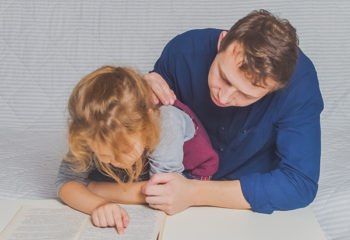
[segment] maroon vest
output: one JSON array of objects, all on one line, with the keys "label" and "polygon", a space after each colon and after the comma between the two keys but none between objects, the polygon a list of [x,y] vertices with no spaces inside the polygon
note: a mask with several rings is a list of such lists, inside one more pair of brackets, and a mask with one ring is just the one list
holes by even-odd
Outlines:
[{"label": "maroon vest", "polygon": [[190,108],[182,103],[178,100],[175,100],[174,106],[180,109],[189,115],[192,119],[194,123],[195,127],[195,134],[193,138],[185,142],[183,147],[184,155],[183,162],[185,170],[192,178],[206,180],[206,178],[209,178],[217,171],[219,163],[219,159],[218,155],[213,148],[207,133],[204,127],[196,115],[192,112]]}]

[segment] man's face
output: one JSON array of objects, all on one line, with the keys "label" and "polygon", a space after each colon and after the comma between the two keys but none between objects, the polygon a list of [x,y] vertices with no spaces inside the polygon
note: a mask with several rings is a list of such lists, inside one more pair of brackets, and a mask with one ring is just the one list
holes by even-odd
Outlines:
[{"label": "man's face", "polygon": [[[266,79],[266,85],[262,86],[255,86],[245,75],[239,68],[243,59],[241,46],[235,42],[228,46],[226,50],[217,54],[211,66],[208,77],[208,83],[212,100],[218,107],[241,106],[247,106],[257,101],[270,92],[278,89],[277,84],[273,79]],[[219,42],[218,47],[219,49],[220,44]]]}]

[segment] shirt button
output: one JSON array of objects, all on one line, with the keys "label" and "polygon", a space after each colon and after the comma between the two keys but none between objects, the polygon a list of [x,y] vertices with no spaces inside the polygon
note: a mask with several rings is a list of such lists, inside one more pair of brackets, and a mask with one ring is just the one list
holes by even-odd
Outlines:
[{"label": "shirt button", "polygon": [[224,128],[223,126],[219,128],[223,131],[225,130],[225,127]]},{"label": "shirt button", "polygon": [[219,147],[219,151],[222,152],[225,150],[221,147],[220,149]]}]

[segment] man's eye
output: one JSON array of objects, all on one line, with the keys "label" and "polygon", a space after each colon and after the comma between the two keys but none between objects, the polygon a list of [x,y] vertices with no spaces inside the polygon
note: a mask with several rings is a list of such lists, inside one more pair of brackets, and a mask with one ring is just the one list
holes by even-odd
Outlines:
[{"label": "man's eye", "polygon": [[101,157],[101,161],[102,160],[106,162],[110,162],[112,158],[110,156],[106,156],[102,155]]},{"label": "man's eye", "polygon": [[225,83],[226,84],[229,86],[233,86],[231,84],[227,79],[223,78],[222,79]]},{"label": "man's eye", "polygon": [[242,94],[243,96],[248,99],[254,99],[254,97],[252,96],[247,95],[243,93]]}]

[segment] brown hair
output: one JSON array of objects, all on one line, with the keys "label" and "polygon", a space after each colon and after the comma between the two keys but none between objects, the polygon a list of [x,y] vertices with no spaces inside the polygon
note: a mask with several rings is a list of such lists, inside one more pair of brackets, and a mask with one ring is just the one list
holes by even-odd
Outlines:
[{"label": "brown hair", "polygon": [[236,42],[243,47],[243,62],[241,63],[240,70],[245,73],[246,77],[252,80],[254,85],[261,85],[261,81],[265,86],[267,78],[271,78],[275,81],[282,87],[286,85],[294,72],[298,56],[298,39],[295,28],[285,19],[281,19],[273,15],[269,12],[265,10],[261,10],[252,12],[238,21],[228,32],[222,41],[220,47],[219,52],[226,50],[231,43]]},{"label": "brown hair", "polygon": [[[87,141],[91,140],[107,146],[113,152],[114,156],[118,161],[123,162],[123,160],[117,157],[121,153],[125,153],[130,152],[133,148],[133,144],[128,136],[135,134],[140,134],[142,143],[147,153],[153,151],[159,140],[159,109],[155,107],[151,101],[151,90],[144,79],[138,74],[129,68],[121,67],[104,66],[91,73],[86,76],[76,85],[71,94],[68,106],[70,116],[69,123],[69,147],[70,151],[65,160],[71,162],[75,171],[86,171],[94,161],[98,170],[103,174],[112,178],[119,183],[126,181],[115,174],[114,167],[107,163],[103,163],[93,156],[93,152],[89,147]],[[142,171],[144,162],[141,156],[130,169],[125,169],[128,175],[128,182],[132,182],[138,179]]]}]

